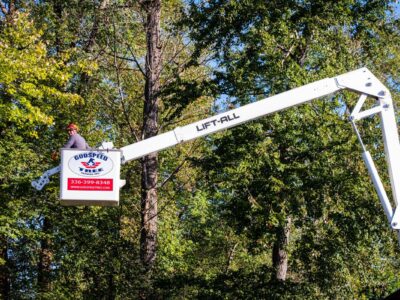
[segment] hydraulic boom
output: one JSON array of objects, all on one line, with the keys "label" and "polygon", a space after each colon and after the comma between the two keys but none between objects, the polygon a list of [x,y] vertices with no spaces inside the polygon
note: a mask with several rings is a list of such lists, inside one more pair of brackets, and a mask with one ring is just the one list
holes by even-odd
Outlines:
[{"label": "hydraulic boom", "polygon": [[[387,218],[392,228],[398,230],[400,229],[400,211],[397,206],[400,198],[400,170],[399,166],[400,152],[400,147],[394,108],[389,90],[365,67],[357,70],[334,77],[317,81],[264,99],[193,123],[185,126],[179,127],[159,135],[121,148],[121,164],[144,156],[150,153],[162,150],[183,142],[191,140],[239,125],[264,116],[344,90],[349,90],[359,94],[359,99],[350,116],[350,121],[362,146],[363,151],[362,156],[380,200]],[[362,119],[376,114],[380,119],[384,145],[393,198],[391,203],[387,195],[370,154],[364,147],[355,123]],[[55,172],[53,168],[45,173],[42,181],[34,181],[31,185],[40,190],[42,186],[48,182],[48,177]],[[367,97],[375,99],[377,104],[372,108],[362,110]]]}]

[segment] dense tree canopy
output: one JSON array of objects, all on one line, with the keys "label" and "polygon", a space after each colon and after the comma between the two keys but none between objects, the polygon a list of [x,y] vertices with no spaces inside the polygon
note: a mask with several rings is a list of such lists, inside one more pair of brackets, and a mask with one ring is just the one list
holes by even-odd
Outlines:
[{"label": "dense tree canopy", "polygon": [[[365,295],[358,281],[350,280],[352,276],[359,278],[364,271],[354,267],[354,260],[346,258],[358,257],[362,249],[381,249],[382,233],[385,229],[384,217],[379,221],[374,218],[380,208],[359,159],[359,151],[350,127],[346,123],[346,111],[354,105],[354,95],[345,94],[335,98],[330,97],[236,129],[212,141],[213,154],[205,159],[207,169],[211,173],[213,182],[218,182],[214,193],[225,200],[222,205],[233,227],[249,236],[249,249],[271,249],[272,274],[270,295],[282,296],[279,288],[274,295],[275,279],[297,285],[307,284],[309,296],[330,298],[339,295],[351,298]],[[213,56],[219,67],[215,74],[215,80],[221,92],[234,106],[254,101],[262,96],[277,93],[313,81],[366,65],[393,87],[398,86],[398,21],[390,15],[391,3],[383,1],[370,2],[358,1],[323,2],[291,1],[250,2],[242,1],[214,1],[192,5],[191,15],[194,22],[192,35],[199,49],[206,47],[216,50]],[[366,134],[378,125],[372,119],[363,124]],[[386,250],[397,246],[389,241],[391,234],[387,232]],[[364,224],[369,223],[369,239],[364,236]],[[385,275],[373,272],[372,277]],[[398,98],[394,87],[394,97]],[[374,144],[378,140],[368,140]],[[396,285],[396,280],[389,283]]]}]

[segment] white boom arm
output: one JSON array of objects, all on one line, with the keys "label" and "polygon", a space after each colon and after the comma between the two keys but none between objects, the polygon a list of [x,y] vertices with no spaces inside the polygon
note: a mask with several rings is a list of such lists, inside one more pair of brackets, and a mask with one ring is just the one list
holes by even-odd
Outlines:
[{"label": "white boom arm", "polygon": [[42,189],[45,185],[49,183],[49,177],[55,174],[60,172],[61,168],[60,166],[57,166],[43,173],[43,175],[37,180],[32,181],[31,184],[36,190],[42,190]]},{"label": "white boom arm", "polygon": [[[121,148],[122,156],[122,163],[124,163],[173,146],[177,144],[220,131],[261,117],[291,107],[343,90],[349,90],[358,93],[360,97],[350,117],[351,122],[361,143],[363,150],[362,156],[387,217],[393,229],[400,230],[400,210],[397,205],[400,198],[400,146],[393,104],[390,93],[386,87],[365,67],[357,70],[334,77],[321,80],[241,107],[182,127],[178,127],[173,130],[145,140]],[[382,132],[393,198],[393,204],[390,202],[370,154],[365,148],[355,124],[356,121],[376,114],[380,116]],[[60,166],[45,172],[39,180],[32,182],[32,186],[38,190],[42,189],[49,181],[50,176],[60,171]],[[376,106],[370,109],[362,110],[363,105],[367,97],[376,98]],[[106,149],[112,148],[113,145],[103,144],[101,148]],[[394,203],[396,209],[391,208]]]},{"label": "white boom arm", "polygon": [[[380,116],[384,144],[393,197],[393,203],[397,208],[400,197],[400,146],[393,104],[389,90],[366,68],[362,68],[336,77],[325,79],[296,88],[224,113],[190,124],[142,141],[121,148],[123,163],[142,157],[150,153],[171,147],[179,143],[187,141],[223,130],[261,117],[291,107],[343,90],[350,90],[360,94],[360,98],[351,115],[351,121],[361,142],[357,129],[354,122],[363,118],[376,114]],[[393,229],[400,229],[400,209],[394,211],[385,191],[371,156],[363,145],[363,157],[386,215]],[[369,96],[377,100],[376,107],[361,111],[365,99]]]}]

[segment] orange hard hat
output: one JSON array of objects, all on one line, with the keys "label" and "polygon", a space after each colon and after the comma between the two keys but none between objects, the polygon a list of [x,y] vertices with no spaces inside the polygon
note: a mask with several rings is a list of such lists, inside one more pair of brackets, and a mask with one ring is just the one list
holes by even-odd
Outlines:
[{"label": "orange hard hat", "polygon": [[67,127],[66,126],[66,130],[78,130],[78,126],[77,125],[73,123],[69,123]]}]

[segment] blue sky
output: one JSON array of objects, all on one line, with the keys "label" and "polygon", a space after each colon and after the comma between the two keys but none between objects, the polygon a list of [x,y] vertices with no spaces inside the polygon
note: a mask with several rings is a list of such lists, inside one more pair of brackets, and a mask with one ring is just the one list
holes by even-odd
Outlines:
[{"label": "blue sky", "polygon": [[395,8],[395,13],[397,18],[399,18],[400,16],[400,1],[396,1]]}]

